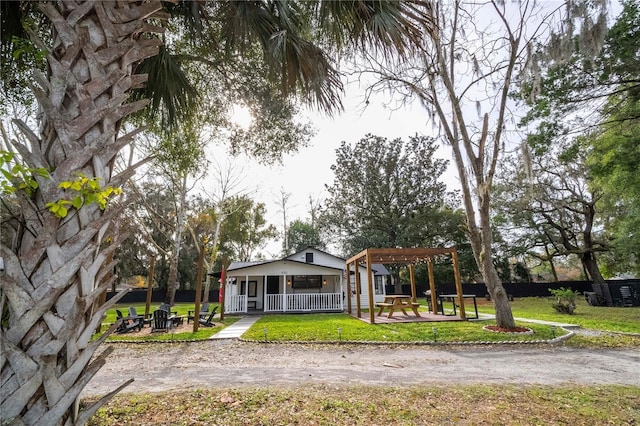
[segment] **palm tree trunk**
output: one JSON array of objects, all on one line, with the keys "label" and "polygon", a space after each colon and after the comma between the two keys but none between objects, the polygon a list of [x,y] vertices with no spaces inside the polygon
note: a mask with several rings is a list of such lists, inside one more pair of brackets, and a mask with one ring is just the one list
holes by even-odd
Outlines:
[{"label": "palm tree trunk", "polygon": [[110,1],[80,1],[42,2],[37,6],[53,26],[53,44],[50,48],[32,31],[32,40],[39,50],[48,50],[48,75],[35,71],[32,88],[41,108],[42,118],[39,136],[19,122],[29,146],[16,141],[14,146],[29,167],[43,167],[50,171],[50,178],[37,178],[39,186],[33,195],[18,194],[20,206],[17,214],[20,224],[13,247],[2,245],[0,255],[4,258],[6,270],[3,280],[3,308],[10,311],[8,324],[0,335],[2,350],[0,361],[3,380],[0,396],[0,412],[3,422],[18,418],[24,424],[60,425],[84,423],[108,398],[78,414],[74,408],[83,388],[102,366],[110,348],[95,356],[96,351],[108,334],[95,341],[90,341],[92,334],[103,320],[105,311],[118,300],[112,299],[97,310],[93,309],[103,292],[116,279],[101,280],[114,266],[107,259],[125,236],[120,236],[110,244],[106,244],[112,219],[122,211],[124,204],[102,210],[94,203],[88,204],[60,219],[47,211],[46,204],[71,197],[57,186],[62,182],[74,181],[77,173],[99,178],[102,186],[119,186],[134,173],[132,169],[113,175],[113,166],[116,155],[133,138],[134,134],[118,135],[121,121],[127,115],[144,107],[145,102],[126,103],[128,90],[144,83],[146,76],[133,75],[133,69],[138,62],[157,53],[161,40],[143,36],[147,32],[159,30],[145,23],[162,8],[161,1],[114,2]]}]

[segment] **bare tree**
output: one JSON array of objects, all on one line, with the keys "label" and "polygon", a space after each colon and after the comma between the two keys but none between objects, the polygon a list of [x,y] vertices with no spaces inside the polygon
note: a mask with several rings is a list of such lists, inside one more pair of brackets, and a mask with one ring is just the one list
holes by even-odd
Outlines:
[{"label": "bare tree", "polygon": [[289,245],[288,236],[288,228],[287,215],[288,203],[290,198],[292,194],[285,192],[284,188],[280,188],[280,197],[278,201],[283,217],[283,253],[285,256],[291,254]]},{"label": "bare tree", "polygon": [[573,10],[565,9],[563,4],[553,6],[554,10],[542,10],[534,1],[506,2],[497,0],[478,2],[441,2],[435,12],[437,35],[424,47],[418,60],[407,60],[391,64],[372,55],[368,57],[368,69],[376,76],[376,82],[369,91],[390,90],[399,94],[405,103],[418,99],[443,139],[451,147],[461,186],[469,236],[475,258],[495,306],[497,325],[508,328],[515,326],[508,299],[493,262],[493,231],[491,223],[491,193],[494,177],[501,153],[505,146],[518,140],[516,106],[509,93],[517,88],[517,79],[537,66],[533,53],[537,43],[547,43],[555,24],[571,22]]},{"label": "bare tree", "polygon": [[[209,215],[208,220],[210,234],[206,238],[207,242],[204,248],[210,251],[209,257],[205,256],[205,267],[207,271],[207,279],[204,286],[203,292],[202,302],[208,302],[209,292],[211,285],[211,280],[218,254],[218,250],[220,242],[220,233],[221,227],[227,217],[234,213],[238,209],[238,205],[227,201],[232,198],[250,194],[254,192],[245,186],[243,175],[243,169],[234,166],[229,161],[224,167],[214,160],[214,165],[213,169],[215,174],[216,186],[213,191],[202,189],[203,192],[212,203],[212,210]],[[189,227],[191,234],[197,247],[200,247],[199,240],[192,227]]]}]

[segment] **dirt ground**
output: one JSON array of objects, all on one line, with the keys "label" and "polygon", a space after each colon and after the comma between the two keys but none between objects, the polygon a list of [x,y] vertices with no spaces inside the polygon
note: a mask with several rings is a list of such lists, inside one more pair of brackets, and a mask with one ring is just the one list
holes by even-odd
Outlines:
[{"label": "dirt ground", "polygon": [[211,340],[193,343],[151,344],[114,344],[115,350],[108,358],[106,364],[88,384],[83,395],[104,395],[130,378],[136,380],[122,391],[128,393],[157,392],[174,390],[179,392],[187,389],[286,386],[309,384],[372,385],[405,386],[427,384],[473,384],[477,383],[562,385],[567,384],[607,384],[640,385],[640,353],[637,349],[609,350],[578,349],[566,346],[521,345],[513,346],[436,346],[312,345],[246,343],[235,340]]}]

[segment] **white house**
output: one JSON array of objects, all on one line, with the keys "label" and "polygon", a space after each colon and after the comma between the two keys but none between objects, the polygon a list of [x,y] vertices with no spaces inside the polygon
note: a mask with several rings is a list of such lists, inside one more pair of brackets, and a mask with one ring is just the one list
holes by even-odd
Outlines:
[{"label": "white house", "polygon": [[[355,276],[353,272],[350,280],[346,280],[346,260],[314,248],[309,248],[281,259],[231,263],[226,271],[224,287],[224,313],[271,312],[342,312],[346,303],[345,297],[350,294],[352,298],[352,304],[355,304]],[[378,264],[373,266],[374,274],[374,301],[383,302],[386,282],[389,278],[389,273],[383,265]],[[366,267],[360,267],[361,304],[368,304],[368,285]]]}]

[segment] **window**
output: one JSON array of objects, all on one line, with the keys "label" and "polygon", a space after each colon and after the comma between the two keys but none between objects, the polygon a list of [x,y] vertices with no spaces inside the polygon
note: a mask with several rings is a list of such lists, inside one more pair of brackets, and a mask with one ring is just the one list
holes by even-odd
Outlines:
[{"label": "window", "polygon": [[296,288],[300,289],[313,288],[322,288],[322,275],[296,275],[292,277],[292,288],[296,289]]},{"label": "window", "polygon": [[374,288],[374,293],[380,295],[380,294],[384,294],[383,276],[377,275],[379,276],[374,276],[374,284],[375,290]]},{"label": "window", "polygon": [[305,262],[308,263],[313,263],[314,259],[313,253],[305,253]]},{"label": "window", "polygon": [[[355,295],[356,293],[356,280],[355,276],[352,276],[350,280],[350,287],[352,295]],[[362,284],[361,281],[358,287],[359,293],[362,294]]]}]

